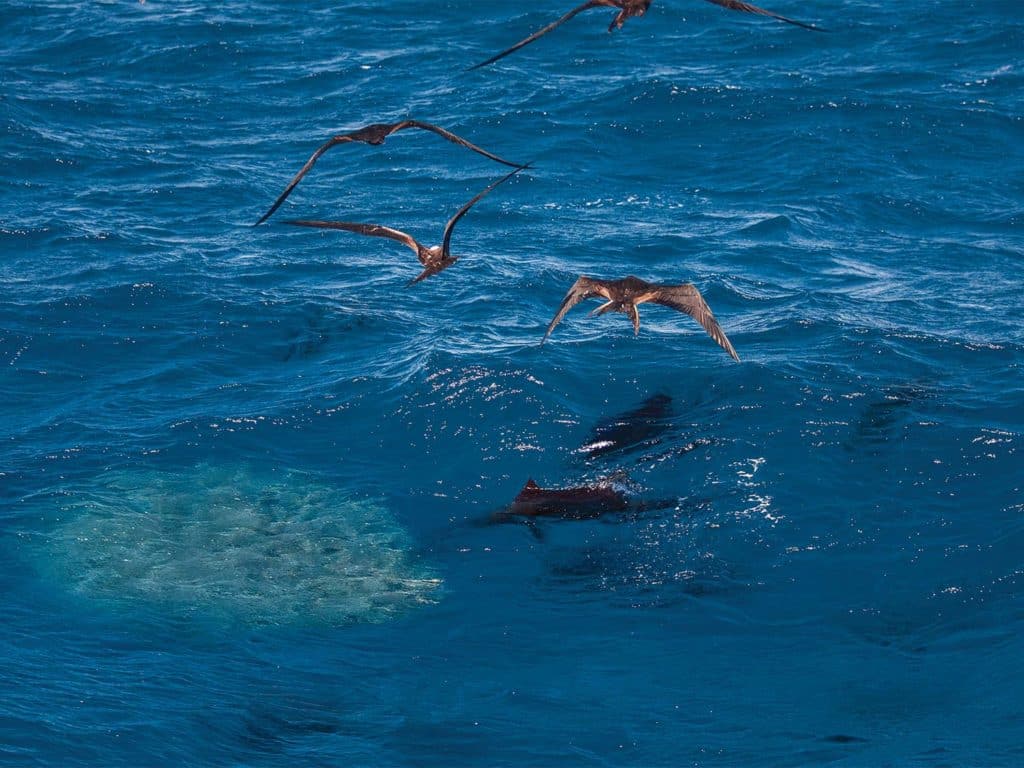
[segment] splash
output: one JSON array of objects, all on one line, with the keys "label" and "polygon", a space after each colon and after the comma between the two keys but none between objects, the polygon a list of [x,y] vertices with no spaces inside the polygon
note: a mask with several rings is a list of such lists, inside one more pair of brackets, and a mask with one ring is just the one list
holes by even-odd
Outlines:
[{"label": "splash", "polygon": [[77,593],[91,597],[145,600],[185,610],[221,613],[256,622],[282,623],[308,620],[346,623],[384,621],[418,604],[435,602],[440,582],[411,558],[408,535],[391,514],[375,501],[355,500],[300,473],[283,473],[267,479],[245,470],[201,466],[188,473],[141,472],[108,474],[100,478],[96,487],[73,493],[50,540],[51,556],[59,577]]}]

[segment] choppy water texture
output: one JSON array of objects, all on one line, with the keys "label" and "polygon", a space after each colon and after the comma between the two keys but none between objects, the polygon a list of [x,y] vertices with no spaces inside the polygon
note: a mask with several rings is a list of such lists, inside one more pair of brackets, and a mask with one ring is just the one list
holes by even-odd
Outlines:
[{"label": "choppy water texture", "polygon": [[[14,765],[208,765],[1015,766],[1024,763],[1024,496],[1024,264],[1024,27],[1017,2],[771,3],[773,10],[830,28],[822,35],[689,0],[663,0],[610,36],[606,12],[589,12],[489,69],[462,72],[568,9],[558,2],[57,3],[10,0],[0,7],[4,43],[0,52],[0,520],[0,763]],[[392,224],[434,245],[448,217],[502,168],[432,135],[405,131],[382,145],[334,148],[264,227],[251,227],[317,145],[334,132],[409,116],[442,124],[499,155],[536,164],[480,202],[455,229],[456,266],[409,289],[419,267],[398,243],[284,226],[284,218],[334,218]],[[645,304],[638,338],[623,315],[570,314],[543,348],[537,344],[565,291],[579,274],[697,283],[744,361],[736,365],[687,317]],[[625,474],[634,497],[679,501],[639,515],[525,526],[484,524],[532,477],[548,488]],[[628,415],[659,394],[671,402],[633,430]],[[585,449],[624,421],[611,450]],[[354,586],[342,555],[374,575]]]}]

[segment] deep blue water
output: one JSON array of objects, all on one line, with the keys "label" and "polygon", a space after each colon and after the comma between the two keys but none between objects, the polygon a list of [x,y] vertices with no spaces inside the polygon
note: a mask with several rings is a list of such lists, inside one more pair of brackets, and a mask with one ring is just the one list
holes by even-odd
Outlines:
[{"label": "deep blue water", "polygon": [[[689,0],[665,0],[608,36],[609,11],[590,11],[489,69],[462,72],[569,9],[561,2],[67,3],[6,0],[0,7],[0,676],[0,764],[19,766],[539,765],[670,766],[1014,766],[1024,764],[1024,39],[1019,2],[771,2],[771,9],[830,28],[827,36]],[[483,199],[455,229],[456,266],[408,289],[419,265],[399,243],[282,225],[286,218],[338,218],[395,225],[434,245],[448,217],[503,168],[429,134],[405,131],[378,147],[351,144],[328,152],[271,221],[251,228],[316,146],[335,132],[411,116],[440,124],[502,156],[536,165]],[[624,316],[572,311],[543,348],[537,343],[566,290],[579,274],[697,284],[744,361],[736,365],[686,316],[645,304],[638,338]],[[482,524],[531,478],[556,488],[616,475],[635,499],[676,498],[670,509],[528,526]],[[656,435],[635,447],[589,459],[578,451],[599,424],[659,393],[673,399]]]}]

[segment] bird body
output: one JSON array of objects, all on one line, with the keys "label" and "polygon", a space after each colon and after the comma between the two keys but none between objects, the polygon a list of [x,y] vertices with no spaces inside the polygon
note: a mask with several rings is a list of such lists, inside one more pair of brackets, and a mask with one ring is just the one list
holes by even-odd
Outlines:
[{"label": "bird body", "polygon": [[646,13],[653,0],[625,0],[615,6],[621,9],[609,26],[608,30],[610,33],[614,29],[621,29],[624,23],[628,18],[641,17]]},{"label": "bird body", "polygon": [[[653,0],[589,0],[570,11],[558,19],[530,35],[513,46],[468,69],[473,70],[489,65],[529,44],[573,18],[577,15],[588,10],[605,7],[619,9],[608,28],[609,33],[622,27],[627,19],[645,15]],[[765,16],[814,31],[824,31],[819,27],[792,19],[739,0],[705,0],[711,3],[727,9]]]},{"label": "bird body", "polygon": [[514,52],[560,26],[582,12],[596,8],[607,7],[620,9],[608,27],[609,32],[621,28],[627,19],[633,17],[643,16],[653,0],[590,0],[570,11],[555,21],[549,24],[511,47],[492,57],[469,68],[473,70],[486,66]]},{"label": "bird body", "polygon": [[708,333],[734,360],[739,361],[739,357],[698,290],[693,284],[667,285],[653,284],[631,275],[617,280],[592,279],[581,275],[568,292],[545,333],[542,344],[570,309],[583,300],[591,298],[604,298],[605,302],[590,313],[599,315],[609,312],[626,313],[632,321],[635,335],[639,333],[640,323],[637,305],[647,302],[660,304],[683,312],[694,318]]},{"label": "bird body", "polygon": [[446,224],[441,245],[426,247],[406,232],[380,225],[338,221],[308,220],[291,220],[284,223],[293,225],[349,231],[369,236],[383,237],[400,242],[410,248],[416,255],[424,269],[417,277],[410,281],[410,285],[440,272],[456,262],[459,258],[451,254],[450,243],[455,224],[481,199],[488,194],[496,187],[529,166],[520,166],[510,173],[491,184],[462,206],[459,210]]}]

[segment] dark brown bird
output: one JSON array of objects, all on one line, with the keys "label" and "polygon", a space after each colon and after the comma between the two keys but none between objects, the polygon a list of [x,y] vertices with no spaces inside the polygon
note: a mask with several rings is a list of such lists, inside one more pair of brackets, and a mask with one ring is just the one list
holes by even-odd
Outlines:
[{"label": "dark brown bird", "polygon": [[734,360],[739,361],[739,357],[696,287],[692,284],[672,285],[660,285],[649,283],[633,276],[617,280],[599,280],[581,276],[571,287],[545,333],[542,344],[569,310],[583,300],[598,297],[605,298],[607,302],[593,310],[591,314],[603,314],[607,312],[619,312],[629,315],[633,323],[635,334],[639,333],[640,321],[637,307],[640,303],[653,302],[684,312],[694,318],[722,348],[726,350]]},{"label": "dark brown bird", "polygon": [[373,124],[349,133],[334,136],[318,148],[291,181],[269,210],[256,224],[260,224],[272,215],[285,200],[299,182],[325,152],[336,145],[352,142],[361,142],[376,146],[383,144],[386,138],[392,134],[408,128],[416,128],[432,132],[456,144],[460,145],[502,164],[519,169],[525,166],[501,158],[440,127],[421,121],[409,119],[390,124]]},{"label": "dark brown bird", "polygon": [[[557,20],[537,31],[510,48],[468,69],[472,70],[486,66],[518,50],[568,21],[580,13],[595,8],[606,7],[620,9],[608,27],[609,32],[621,28],[628,18],[644,16],[653,0],[591,0],[573,9]],[[815,31],[824,31],[819,27],[790,19],[778,14],[738,0],[706,0],[712,3],[728,9],[766,16]]]},{"label": "dark brown bird", "polygon": [[590,0],[570,11],[557,20],[537,31],[513,46],[490,58],[469,68],[473,70],[486,66],[514,52],[534,41],[568,21],[580,13],[594,8],[607,7],[620,9],[618,14],[614,18],[608,28],[609,32],[621,27],[627,18],[643,16],[653,0]]},{"label": "dark brown bird", "polygon": [[456,262],[459,258],[450,254],[450,242],[455,224],[468,212],[471,207],[496,187],[529,166],[520,167],[488,186],[460,208],[458,212],[448,221],[444,229],[442,245],[425,247],[408,234],[395,229],[379,225],[335,221],[291,220],[284,223],[300,226],[344,230],[366,235],[389,238],[402,243],[412,249],[416,254],[424,269],[417,277],[410,281],[408,286],[440,272]]}]

